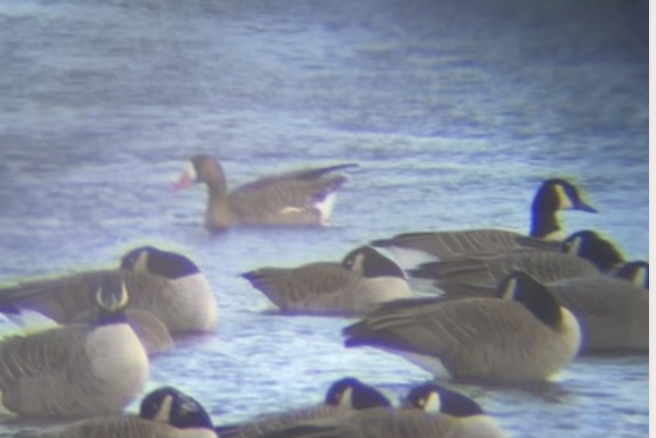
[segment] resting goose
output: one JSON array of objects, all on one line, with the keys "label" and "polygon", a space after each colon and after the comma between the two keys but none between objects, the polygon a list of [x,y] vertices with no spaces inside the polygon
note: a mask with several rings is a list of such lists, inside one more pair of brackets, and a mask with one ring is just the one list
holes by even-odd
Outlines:
[{"label": "resting goose", "polygon": [[313,263],[294,268],[263,268],[245,273],[242,276],[261,292],[282,311],[286,313],[332,315],[343,315],[363,313],[379,303],[394,299],[410,297],[411,293],[403,272],[397,264],[370,246],[363,246],[352,251],[344,257],[341,263],[321,262]]},{"label": "resting goose", "polygon": [[595,275],[615,269],[622,259],[614,245],[594,232],[586,230],[574,233],[564,240],[561,246],[561,252],[544,251],[514,252],[488,256],[474,255],[421,264],[418,268],[406,271],[411,277],[433,280],[438,289],[448,294],[458,290],[461,294],[466,290],[476,295],[492,296],[500,280],[513,271],[524,271],[540,282],[550,282],[567,278]]},{"label": "resting goose", "polygon": [[344,174],[330,175],[331,173],[348,168],[357,167],[357,164],[341,164],[319,168],[297,170],[262,178],[228,191],[225,175],[221,165],[217,159],[208,155],[196,155],[188,162],[179,180],[174,186],[174,190],[182,190],[197,182],[207,184],[209,195],[205,218],[205,224],[208,229],[219,231],[234,225],[328,225],[336,194],[339,188],[348,180]]},{"label": "resting goose", "polygon": [[[61,324],[67,324],[73,322],[91,322],[96,318],[97,310],[93,298],[88,296],[88,290],[107,272],[124,272],[126,286],[130,293],[130,299],[128,316],[130,320],[136,319],[145,320],[149,317],[138,317],[132,318],[134,310],[149,312],[163,324],[171,334],[214,331],[217,319],[217,303],[210,285],[197,266],[188,258],[178,253],[161,250],[151,246],[142,246],[129,251],[122,258],[119,270],[90,271],[44,280],[32,281],[0,289],[0,303],[13,306],[22,310],[35,311]],[[150,324],[144,331],[155,330]]]},{"label": "resting goose", "polygon": [[221,438],[259,438],[283,429],[297,422],[321,418],[331,418],[348,416],[355,412],[373,408],[391,406],[390,402],[381,392],[353,377],[347,377],[335,381],[327,391],[324,403],[319,405],[300,408],[278,413],[264,414],[246,423],[229,426],[217,427],[216,431]]},{"label": "resting goose", "polygon": [[148,378],[149,366],[147,354],[135,333],[125,319],[124,310],[128,301],[128,294],[121,275],[117,272],[108,272],[102,276],[97,287],[88,292],[95,300],[99,310],[97,321],[93,324],[72,325],[45,331],[22,337],[11,337],[0,341],[0,412],[35,417],[84,417],[119,412],[142,392]]},{"label": "resting goose", "polygon": [[442,260],[470,255],[489,255],[504,252],[541,250],[558,251],[562,231],[556,215],[559,210],[578,210],[595,213],[598,211],[582,200],[579,190],[571,183],[562,179],[548,179],[543,182],[536,192],[532,206],[532,216],[529,236],[510,231],[493,229],[484,229],[432,232],[420,232],[400,234],[389,239],[380,239],[370,243],[375,246],[391,250],[404,268],[412,268],[423,262]]},{"label": "resting goose", "polygon": [[547,289],[525,273],[513,272],[499,284],[498,298],[474,297],[454,299],[437,298],[397,300],[383,304],[359,322],[345,328],[346,347],[370,346],[400,355],[439,377],[443,376],[445,371],[453,378],[486,381],[496,383],[512,383],[545,380],[558,371],[573,359],[579,350],[581,340],[580,327],[572,313],[560,305]]},{"label": "resting goose", "polygon": [[14,438],[164,438],[218,438],[212,429],[211,419],[203,407],[193,398],[172,387],[164,387],[151,392],[142,400],[139,416],[118,415],[98,417],[93,419],[80,421],[59,427],[54,427],[43,430],[22,432],[14,436]]},{"label": "resting goose", "polygon": [[486,416],[478,404],[470,398],[435,384],[424,384],[412,389],[407,398],[408,404],[407,408],[377,408],[355,413],[349,416],[298,422],[280,431],[266,435],[262,438],[440,438],[444,437],[455,438],[504,438],[506,435],[490,417]]}]

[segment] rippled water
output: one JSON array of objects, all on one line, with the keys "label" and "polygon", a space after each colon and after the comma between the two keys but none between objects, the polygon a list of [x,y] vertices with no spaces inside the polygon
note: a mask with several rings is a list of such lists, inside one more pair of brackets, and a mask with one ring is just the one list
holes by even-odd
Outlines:
[{"label": "rippled water", "polygon": [[[286,317],[266,312],[269,304],[237,274],[264,265],[292,266],[312,261],[337,259],[360,243],[405,231],[490,227],[527,231],[529,203],[541,178],[565,176],[581,184],[600,215],[571,212],[562,215],[568,230],[596,228],[616,240],[629,259],[648,258],[648,1],[404,1],[228,0],[0,1],[0,252],[3,261],[0,284],[19,278],[112,265],[126,249],[146,242],[180,250],[190,255],[208,275],[220,302],[221,316],[216,336],[180,340],[176,350],[152,360],[151,386],[173,383],[200,399],[219,422],[239,420],[259,412],[319,401],[330,381],[349,373],[377,385],[395,395],[430,376],[400,358],[373,350],[343,348],[338,331],[350,321],[342,318]],[[548,383],[524,389],[454,385],[475,397],[515,437],[644,436],[648,430],[648,356],[579,358]],[[201,227],[205,193],[199,189],[173,195],[168,190],[188,155],[209,152],[221,158],[232,185],[282,169],[339,162],[360,163],[338,200],[331,229],[276,230],[243,229],[212,237]],[[0,434],[24,427],[23,421],[0,420]]]}]

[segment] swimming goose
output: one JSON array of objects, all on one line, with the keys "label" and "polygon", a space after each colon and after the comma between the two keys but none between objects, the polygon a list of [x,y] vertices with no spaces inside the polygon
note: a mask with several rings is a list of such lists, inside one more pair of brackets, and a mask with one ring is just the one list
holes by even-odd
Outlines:
[{"label": "swimming goose", "polygon": [[[163,323],[171,334],[194,332],[209,332],[215,329],[217,318],[217,307],[216,300],[207,279],[190,259],[178,253],[161,250],[151,246],[142,246],[129,251],[122,258],[119,271],[124,272],[126,285],[130,293],[130,302],[127,309],[150,312]],[[85,272],[51,279],[34,281],[0,289],[0,302],[40,313],[60,324],[67,324],[73,322],[90,322],[95,320],[97,311],[93,298],[88,296],[88,291],[104,274],[112,270],[102,270]]]},{"label": "swimming goose", "polygon": [[261,268],[241,275],[261,292],[282,311],[287,313],[306,314],[335,315],[359,314],[371,309],[376,304],[394,299],[410,297],[411,293],[403,272],[396,263],[370,246],[362,246],[352,251],[344,257],[341,263],[317,262],[294,268]]},{"label": "swimming goose", "polygon": [[543,182],[536,192],[532,206],[532,218],[529,236],[510,231],[493,229],[460,230],[454,231],[404,233],[388,239],[379,239],[370,243],[375,246],[391,250],[404,268],[413,268],[419,263],[477,254],[489,255],[504,252],[541,250],[558,251],[561,238],[561,227],[555,214],[561,210],[578,210],[595,213],[598,211],[582,200],[578,189],[568,181],[561,179],[548,179]]},{"label": "swimming goose", "polygon": [[147,354],[133,330],[127,323],[123,312],[128,302],[128,295],[122,276],[117,272],[108,272],[101,278],[97,287],[87,292],[93,296],[99,309],[97,321],[93,324],[72,325],[32,334],[24,337],[16,336],[0,341],[0,412],[37,417],[84,417],[119,412],[142,392],[148,378],[149,366]]},{"label": "swimming goose", "polygon": [[211,419],[203,407],[193,398],[172,387],[164,387],[151,392],[142,400],[139,416],[118,415],[99,417],[62,426],[49,428],[44,430],[23,432],[16,434],[14,438],[163,438],[218,438],[212,429]]},{"label": "swimming goose", "polygon": [[355,413],[349,416],[298,422],[278,432],[267,435],[262,438],[440,438],[444,437],[457,438],[502,438],[507,436],[492,419],[486,416],[478,404],[468,397],[432,383],[421,385],[412,389],[408,396],[408,409],[377,408]]},{"label": "swimming goose", "polygon": [[475,255],[421,264],[417,269],[413,269],[406,271],[411,277],[433,280],[438,289],[447,294],[457,291],[462,294],[466,291],[475,295],[492,296],[500,280],[513,271],[524,271],[540,282],[550,282],[566,278],[594,275],[615,269],[622,259],[618,251],[612,243],[594,232],[586,230],[574,233],[564,240],[561,246],[561,252],[542,251],[512,252],[488,256]]},{"label": "swimming goose", "polygon": [[381,392],[353,377],[347,377],[335,381],[328,390],[323,404],[290,410],[285,412],[266,414],[260,416],[246,423],[229,426],[217,427],[216,431],[221,438],[260,438],[269,434],[283,429],[297,422],[321,418],[340,417],[350,415],[354,412],[380,407],[392,406],[390,402]]},{"label": "swimming goose", "polygon": [[226,179],[221,165],[217,159],[208,155],[196,155],[188,162],[179,180],[174,186],[174,190],[182,190],[197,182],[204,183],[208,186],[209,195],[205,218],[205,226],[211,230],[221,230],[234,225],[328,225],[336,194],[339,188],[348,180],[344,174],[329,175],[336,171],[359,166],[355,164],[341,164],[319,168],[297,170],[262,178],[236,188],[228,193]]},{"label": "swimming goose", "polygon": [[627,350],[636,351],[649,351],[649,291],[621,278],[600,274],[589,276],[565,279],[545,284],[546,288],[567,308],[576,316],[580,323],[583,337],[581,352],[603,352]]},{"label": "swimming goose", "polygon": [[397,300],[385,303],[360,321],[344,329],[346,347],[370,346],[400,355],[439,377],[446,371],[452,378],[511,383],[544,380],[562,368],[575,357],[581,342],[580,326],[572,313],[560,305],[545,287],[525,273],[513,272],[500,283],[498,291],[499,298],[473,297],[453,299],[436,298]]}]

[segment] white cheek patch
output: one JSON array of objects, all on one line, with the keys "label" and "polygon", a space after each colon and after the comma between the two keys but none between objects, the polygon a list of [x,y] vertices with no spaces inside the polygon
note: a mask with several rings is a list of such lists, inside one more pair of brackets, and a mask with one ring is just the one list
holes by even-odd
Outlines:
[{"label": "white cheek patch", "polygon": [[424,412],[429,413],[437,413],[441,411],[441,399],[439,393],[433,390],[428,396],[424,405]]},{"label": "white cheek patch", "polygon": [[582,238],[580,237],[576,237],[571,243],[571,244],[567,250],[565,254],[578,256],[579,255],[581,250]]},{"label": "white cheek patch", "polygon": [[167,395],[164,399],[154,419],[155,422],[170,423],[172,405],[173,399],[171,395]]},{"label": "white cheek patch", "polygon": [[646,288],[648,273],[647,268],[643,267],[640,267],[636,272],[633,278],[633,279],[632,283],[637,286],[642,288]]},{"label": "white cheek patch", "polygon": [[338,406],[344,408],[352,409],[353,405],[353,388],[351,387],[347,387],[343,392],[340,397]]},{"label": "white cheek patch", "polygon": [[506,287],[503,292],[502,297],[503,299],[512,300],[515,294],[515,292],[517,288],[517,281],[515,278],[511,278],[508,282]]},{"label": "white cheek patch", "polygon": [[554,186],[558,199],[558,208],[561,210],[565,210],[572,209],[574,206],[572,201],[565,191],[562,185],[558,184]]}]

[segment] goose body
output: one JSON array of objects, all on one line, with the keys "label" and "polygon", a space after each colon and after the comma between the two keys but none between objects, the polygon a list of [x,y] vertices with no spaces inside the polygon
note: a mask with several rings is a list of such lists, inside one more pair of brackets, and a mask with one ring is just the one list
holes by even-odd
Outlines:
[{"label": "goose body", "polygon": [[357,379],[348,377],[336,381],[332,384],[327,392],[324,403],[322,404],[275,413],[263,414],[252,420],[242,424],[220,427],[215,429],[221,438],[260,438],[284,429],[298,422],[327,418],[341,418],[363,410],[392,405],[389,400],[381,393],[377,389],[363,383]]},{"label": "goose body", "polygon": [[238,187],[229,192],[222,167],[218,160],[208,155],[199,155],[192,158],[187,164],[179,181],[175,184],[174,189],[179,190],[186,188],[196,182],[205,183],[208,188],[208,201],[205,217],[205,226],[211,230],[220,230],[237,225],[328,225],[336,193],[347,180],[345,175],[333,172],[358,166],[354,164],[343,164],[311,169],[297,170],[265,177]]},{"label": "goose body", "polygon": [[244,278],[260,291],[283,312],[326,315],[331,314],[340,315],[359,314],[369,310],[380,303],[394,299],[410,297],[411,293],[403,272],[396,263],[371,247],[365,246],[356,249],[347,254],[341,263],[321,262],[313,263],[295,268],[264,268],[242,274]]},{"label": "goose body", "polygon": [[626,280],[604,275],[583,277],[571,278],[549,283],[545,285],[557,299],[576,316],[580,323],[583,337],[582,352],[608,352],[628,350],[633,351],[649,351],[649,291]]},{"label": "goose body", "polygon": [[147,395],[142,402],[139,416],[117,415],[98,417],[93,419],[79,421],[58,427],[54,427],[43,430],[21,432],[12,438],[164,438],[217,438],[208,415],[202,406],[192,398],[171,387],[163,387]]},{"label": "goose body", "polygon": [[434,384],[427,384],[413,389],[408,397],[408,408],[376,408],[358,412],[346,417],[335,417],[310,421],[299,422],[285,429],[265,436],[264,438],[440,438],[444,437],[461,438],[505,438],[505,434],[491,418],[487,417],[479,406],[469,398]]},{"label": "goose body", "polygon": [[357,323],[345,328],[346,346],[371,346],[400,355],[440,377],[446,372],[453,378],[512,383],[543,380],[554,374],[572,360],[578,352],[581,341],[580,327],[575,317],[566,309],[560,306],[552,295],[540,284],[525,273],[515,272],[504,279],[499,286],[499,298],[476,297],[456,299],[433,298],[395,301],[384,304]]},{"label": "goose body", "polygon": [[[0,290],[0,310],[4,305],[37,312],[61,324],[76,322],[88,323],[96,319],[97,307],[87,292],[104,275],[110,272],[123,272],[125,284],[130,294],[128,309],[149,312],[163,324],[171,334],[214,331],[218,316],[217,303],[208,281],[195,264],[186,257],[176,253],[163,251],[148,245],[131,250],[123,256],[120,269],[91,271],[42,280],[28,282]],[[155,330],[150,325],[146,330]]]},{"label": "goose body", "polygon": [[118,412],[138,396],[144,387],[148,376],[149,365],[147,355],[140,341],[124,317],[123,311],[127,298],[127,292],[119,275],[110,274],[102,278],[96,295],[101,312],[97,321],[93,325],[82,324],[53,329],[23,337],[11,337],[0,342],[0,409],[7,413],[37,417],[70,417],[91,416]]},{"label": "goose body", "polygon": [[544,181],[536,192],[532,206],[531,223],[530,232],[528,236],[512,231],[492,229],[459,230],[435,232],[417,232],[400,234],[391,238],[375,240],[372,245],[389,249],[404,268],[412,268],[421,263],[473,255],[492,255],[504,252],[527,251],[558,251],[560,241],[563,237],[562,230],[556,215],[558,211],[570,209],[596,213],[595,209],[582,200],[579,190],[570,182],[560,179],[550,179]]}]

